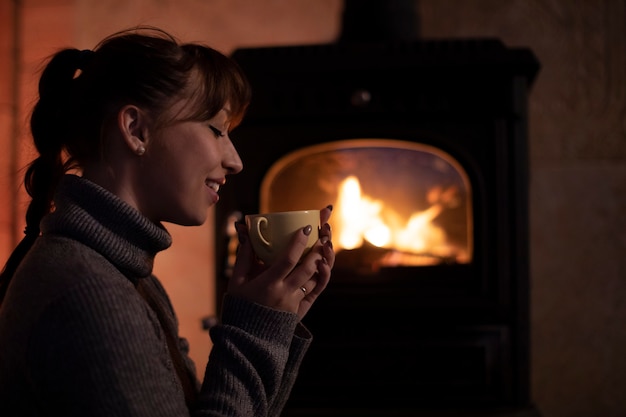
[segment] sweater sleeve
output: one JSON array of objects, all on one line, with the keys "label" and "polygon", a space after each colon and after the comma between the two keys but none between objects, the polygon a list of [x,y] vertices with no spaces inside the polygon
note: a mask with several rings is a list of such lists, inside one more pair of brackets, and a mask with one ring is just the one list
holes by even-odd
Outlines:
[{"label": "sweater sleeve", "polygon": [[[210,330],[213,344],[200,394],[199,406],[194,415],[201,416],[278,416],[282,410],[293,385],[298,368],[311,340],[310,332],[301,330],[297,314],[282,312],[226,295],[224,300],[221,323]],[[297,327],[299,331],[298,336],[294,336]]]},{"label": "sweater sleeve", "polygon": [[312,337],[308,329],[299,322],[291,344],[289,358],[286,365],[279,393],[275,398],[270,408],[268,416],[279,416],[284,408],[297,377],[302,360],[311,342]]},{"label": "sweater sleeve", "polygon": [[[296,315],[271,309],[241,299],[225,296],[221,324],[214,328],[211,333],[213,344],[199,401],[191,411],[194,416],[279,416],[287,400],[298,373],[298,369],[312,339],[310,332],[300,323]],[[172,304],[165,290],[156,277],[152,276],[142,281],[142,287],[156,296],[152,298],[160,304],[159,309],[169,313],[164,323],[165,331],[171,332],[179,342],[179,350],[188,365],[190,374],[195,378],[195,368],[188,354],[187,342],[178,336],[178,321]]]}]

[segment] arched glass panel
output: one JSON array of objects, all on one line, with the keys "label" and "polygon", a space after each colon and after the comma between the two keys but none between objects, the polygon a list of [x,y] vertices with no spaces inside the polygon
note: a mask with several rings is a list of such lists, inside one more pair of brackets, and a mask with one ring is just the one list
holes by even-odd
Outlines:
[{"label": "arched glass panel", "polygon": [[445,263],[469,263],[472,258],[472,233],[471,190],[467,175],[458,162],[448,154],[436,148],[413,142],[385,139],[353,139],[326,143],[300,149],[289,154],[274,163],[262,181],[260,201],[261,212],[320,208],[333,203],[334,209],[330,222],[333,232],[333,241],[338,261],[355,263],[359,268],[365,264],[372,268],[395,266],[418,266]]}]

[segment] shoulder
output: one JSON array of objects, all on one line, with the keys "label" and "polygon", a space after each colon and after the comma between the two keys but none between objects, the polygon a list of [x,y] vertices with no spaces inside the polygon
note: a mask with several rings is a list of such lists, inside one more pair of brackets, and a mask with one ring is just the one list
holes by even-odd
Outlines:
[{"label": "shoulder", "polygon": [[88,247],[74,240],[56,236],[40,237],[21,263],[13,278],[6,301],[7,305],[13,305],[23,313],[32,317],[43,314],[43,309],[52,310],[63,307],[73,310],[95,310],[106,307],[113,308],[121,303],[135,304],[139,300],[132,282],[100,254]]},{"label": "shoulder", "polygon": [[48,236],[39,239],[24,259],[13,280],[6,302],[6,307],[11,310],[21,326],[31,329],[33,337],[58,337],[65,334],[77,339],[117,337],[110,332],[126,333],[131,337],[136,334],[145,336],[146,327],[154,333],[158,327],[149,325],[157,321],[152,312],[136,290],[134,284],[100,254],[88,247],[74,240],[56,236]]},{"label": "shoulder", "polygon": [[[167,350],[163,333],[156,315],[137,291],[133,284],[118,271],[109,271],[94,257],[88,257],[97,263],[88,266],[81,262],[74,263],[79,269],[70,272],[65,268],[73,266],[71,260],[61,269],[55,269],[42,280],[47,281],[41,289],[49,294],[36,294],[30,303],[37,303],[27,324],[29,336],[26,344],[28,357],[38,370],[38,375],[51,375],[65,367],[81,367],[102,372],[115,372],[121,368],[130,368],[143,360],[141,356],[155,359],[162,358],[162,362],[167,362]],[[80,374],[79,368],[72,371]]]},{"label": "shoulder", "polygon": [[110,276],[121,275],[119,271],[101,254],[89,247],[73,239],[61,236],[47,235],[39,238],[25,257],[16,274],[18,276],[29,276],[39,280],[47,276],[55,278],[55,285],[77,279],[83,280],[87,277],[97,277],[103,275]]}]

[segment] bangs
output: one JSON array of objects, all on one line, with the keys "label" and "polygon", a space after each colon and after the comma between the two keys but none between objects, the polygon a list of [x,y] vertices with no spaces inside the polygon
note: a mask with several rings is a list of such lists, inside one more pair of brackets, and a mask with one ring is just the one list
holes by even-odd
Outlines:
[{"label": "bangs", "polygon": [[230,107],[230,130],[240,123],[244,116],[251,99],[251,88],[245,75],[236,62],[211,48],[204,46],[187,44],[182,46],[186,54],[183,60],[193,74],[190,78],[184,94],[189,100],[188,104],[183,111],[183,120],[194,120],[201,121],[211,119],[228,103]]}]

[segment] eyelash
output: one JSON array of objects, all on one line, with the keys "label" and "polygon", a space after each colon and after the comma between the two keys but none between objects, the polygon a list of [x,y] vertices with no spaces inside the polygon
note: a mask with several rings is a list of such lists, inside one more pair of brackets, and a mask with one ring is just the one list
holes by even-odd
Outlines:
[{"label": "eyelash", "polygon": [[224,137],[225,136],[224,132],[211,125],[209,125],[209,127],[213,132],[216,136],[220,137]]}]

